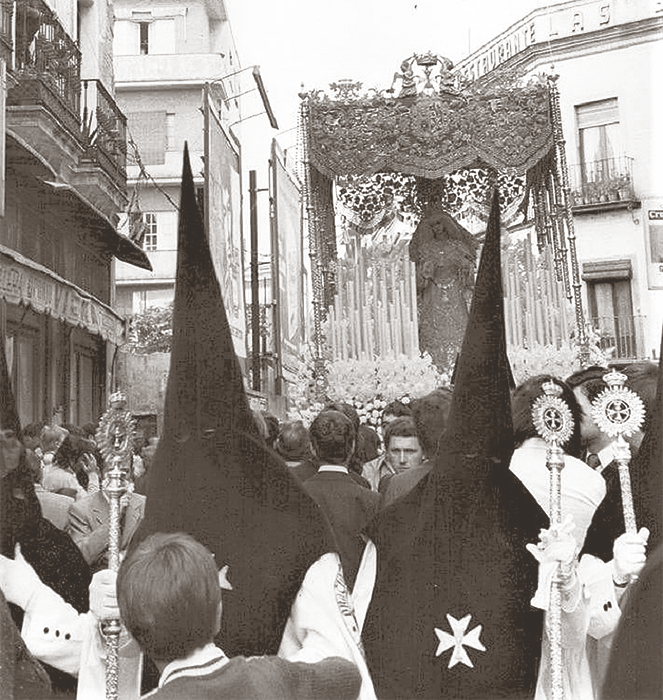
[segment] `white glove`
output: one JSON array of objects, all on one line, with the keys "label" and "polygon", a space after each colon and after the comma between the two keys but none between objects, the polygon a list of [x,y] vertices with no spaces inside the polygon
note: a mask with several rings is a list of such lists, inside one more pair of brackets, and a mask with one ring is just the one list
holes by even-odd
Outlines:
[{"label": "white glove", "polygon": [[564,582],[564,587],[570,590],[576,579],[574,575],[578,548],[577,542],[571,533],[575,526],[572,516],[568,515],[560,525],[541,530],[538,545],[527,544],[526,549],[539,561],[539,585],[534,597],[531,602],[533,606],[546,610],[550,607],[550,593],[553,577],[558,570]]},{"label": "white glove", "polygon": [[21,552],[18,542],[15,547],[15,559],[10,559],[0,554],[0,587],[8,602],[13,603],[26,611],[30,600],[34,593],[43,585],[39,577],[33,568],[24,558]]},{"label": "white glove", "polygon": [[572,516],[568,515],[559,526],[554,526],[549,529],[541,529],[538,545],[526,544],[527,549],[537,560],[542,565],[553,563],[560,563],[562,570],[568,571],[572,568],[577,556],[578,550],[577,541],[571,533],[575,526]]},{"label": "white glove", "polygon": [[109,569],[105,569],[95,573],[92,578],[89,588],[90,606],[90,611],[99,620],[120,619],[120,614],[117,601],[116,586],[117,573]]},{"label": "white glove", "polygon": [[623,585],[630,581],[632,577],[638,575],[646,563],[645,547],[650,533],[648,529],[643,527],[638,533],[624,533],[615,540],[613,547],[613,560],[612,564],[613,572],[613,579],[616,585]]}]

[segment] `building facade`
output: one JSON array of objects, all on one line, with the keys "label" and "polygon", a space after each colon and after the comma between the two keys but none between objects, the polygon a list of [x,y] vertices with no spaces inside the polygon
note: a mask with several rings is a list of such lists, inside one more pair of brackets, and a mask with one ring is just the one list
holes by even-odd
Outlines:
[{"label": "building facade", "polygon": [[119,262],[116,270],[117,308],[127,314],[141,312],[151,306],[161,306],[173,301],[176,268],[177,218],[184,142],[188,145],[195,182],[200,189],[202,202],[205,146],[204,85],[210,83],[219,106],[220,118],[227,132],[232,122],[239,119],[239,102],[232,96],[240,91],[238,85],[240,67],[223,0],[195,0],[191,2],[116,0],[114,48],[117,99],[128,120],[129,149],[128,154],[128,181],[130,198],[134,198],[134,213],[142,218],[142,245],[152,264],[152,271],[141,270]]},{"label": "building facade", "polygon": [[1,114],[4,120],[2,215],[0,219],[0,325],[21,420],[24,425],[34,421],[84,423],[97,420],[106,406],[106,397],[112,389],[115,351],[125,338],[125,321],[114,309],[113,258],[147,268],[150,264],[142,250],[117,233],[118,213],[126,203],[126,119],[114,100],[112,57],[112,5],[105,1],[46,0],[18,0],[2,2],[0,22],[0,68],[3,77]]},{"label": "building facade", "polygon": [[659,119],[663,103],[663,2],[652,0],[573,0],[534,11],[463,60],[456,69],[472,80],[488,74],[500,67],[523,70],[529,74],[539,73],[556,74],[561,100],[561,112],[566,148],[585,316],[599,334],[603,348],[613,348],[613,359],[623,361],[657,357],[663,319],[663,130]]}]

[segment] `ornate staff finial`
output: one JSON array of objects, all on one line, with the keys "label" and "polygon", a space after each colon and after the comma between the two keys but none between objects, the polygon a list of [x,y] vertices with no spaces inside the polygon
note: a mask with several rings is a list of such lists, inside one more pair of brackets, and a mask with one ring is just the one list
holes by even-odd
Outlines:
[{"label": "ornate staff finial", "polygon": [[608,386],[592,401],[592,415],[598,427],[610,437],[616,437],[614,445],[614,455],[618,465],[626,532],[637,533],[629,470],[630,448],[624,437],[633,435],[642,425],[645,415],[644,403],[636,393],[624,386],[627,376],[613,369],[602,377]]},{"label": "ornate staff finial", "polygon": [[544,393],[535,400],[532,407],[532,414],[534,425],[538,433],[547,443],[556,445],[558,447],[568,441],[573,433],[574,423],[572,414],[567,404],[561,397],[563,391],[561,386],[550,379],[542,385]]},{"label": "ornate staff finial", "polygon": [[[574,428],[574,421],[572,412],[562,397],[563,388],[551,379],[542,384],[543,394],[532,403],[532,420],[537,431],[547,444],[547,466],[550,472],[550,519],[551,529],[559,529],[562,520],[561,503],[561,473],[564,466],[564,455],[560,446],[571,438]],[[562,644],[562,622],[561,618],[562,602],[561,586],[562,580],[558,567],[552,583],[549,624],[551,675],[551,700],[564,700]]]},{"label": "ornate staff finial", "polygon": [[[109,501],[109,534],[108,565],[111,570],[115,571],[119,570],[121,498],[127,490],[127,475],[131,469],[133,441],[135,432],[135,422],[130,412],[126,409],[127,397],[122,391],[117,391],[109,396],[109,407],[100,420],[96,436],[98,445],[104,461],[104,489]],[[106,673],[106,700],[117,700],[118,694],[119,666],[119,637],[121,629],[119,618],[105,622],[103,630],[107,646]]]}]

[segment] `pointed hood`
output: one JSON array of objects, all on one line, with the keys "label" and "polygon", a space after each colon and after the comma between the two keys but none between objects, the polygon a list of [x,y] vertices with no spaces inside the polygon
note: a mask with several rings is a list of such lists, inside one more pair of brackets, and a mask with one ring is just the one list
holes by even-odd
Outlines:
[{"label": "pointed hood", "polygon": [[495,190],[467,325],[461,350],[454,371],[454,392],[445,436],[441,442],[440,453],[478,454],[503,461],[508,460],[513,449],[510,395],[511,373],[507,356],[501,271],[501,244],[499,195]]},{"label": "pointed hood", "polygon": [[247,431],[257,438],[258,434],[244,389],[241,369],[235,352],[231,333],[195,192],[188,152],[185,145],[178,237],[177,279],[173,312],[173,329],[170,370],[165,403],[164,434],[174,434],[176,440],[185,441],[194,435],[210,437],[214,433],[225,433],[231,435],[238,431]]},{"label": "pointed hood", "polygon": [[458,362],[449,419],[432,471],[409,493],[380,513],[368,532],[378,549],[378,567],[375,587],[362,634],[369,666],[378,697],[449,698],[528,697],[534,695],[542,629],[542,614],[529,605],[537,583],[537,564],[524,545],[537,540],[539,530],[547,525],[547,516],[508,467],[513,442],[501,283],[499,203],[496,192],[479,265],[468,325]]},{"label": "pointed hood", "polygon": [[177,275],[173,317],[173,334],[170,369],[165,402],[164,428],[147,479],[147,497],[145,517],[138,538],[154,532],[185,531],[212,550],[220,567],[229,564],[228,578],[234,589],[224,593],[224,610],[220,644],[227,653],[250,655],[276,652],[292,602],[308,566],[327,550],[323,520],[309,497],[296,485],[284,462],[263,444],[252,415],[196,197],[188,153],[185,147],[179,220]]}]

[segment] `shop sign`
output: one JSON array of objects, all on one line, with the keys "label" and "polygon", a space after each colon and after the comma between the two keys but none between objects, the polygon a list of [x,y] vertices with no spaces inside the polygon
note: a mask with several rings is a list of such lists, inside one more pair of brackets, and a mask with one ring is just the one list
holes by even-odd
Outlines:
[{"label": "shop sign", "polygon": [[116,345],[124,344],[125,325],[123,319],[117,315],[106,305],[63,280],[53,277],[47,272],[24,265],[0,253],[0,297],[9,303],[28,306],[38,313],[45,313],[56,319],[87,330]]}]

